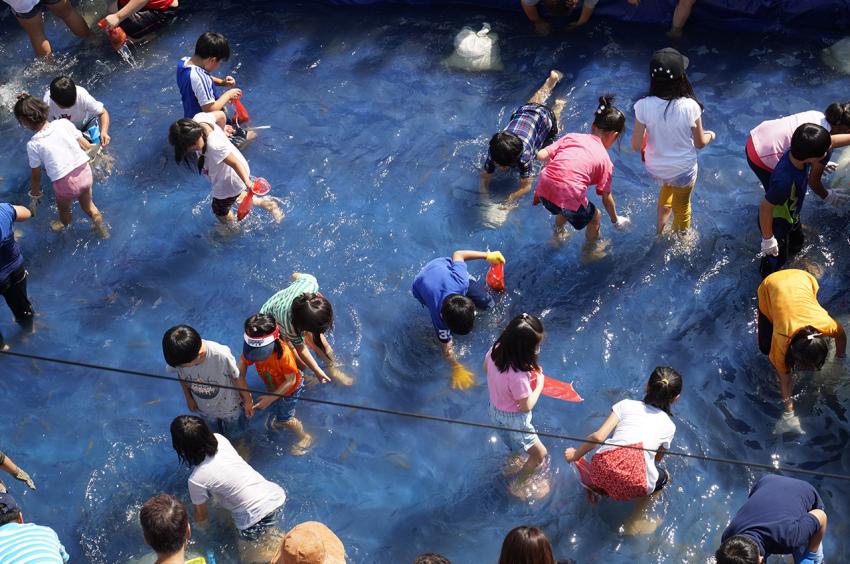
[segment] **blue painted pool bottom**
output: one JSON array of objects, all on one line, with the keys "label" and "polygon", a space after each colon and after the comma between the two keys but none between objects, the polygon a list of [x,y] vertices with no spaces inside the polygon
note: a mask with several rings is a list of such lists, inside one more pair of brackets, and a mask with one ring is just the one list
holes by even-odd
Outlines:
[{"label": "blue painted pool bottom", "polygon": [[[759,188],[742,158],[745,133],[759,121],[843,98],[843,81],[817,65],[818,44],[741,35],[713,45],[715,34],[692,33],[681,47],[691,58],[693,83],[706,105],[705,123],[720,139],[701,155],[701,176],[694,199],[697,240],[690,248],[654,242],[655,194],[636,155],[615,151],[615,195],[636,225],[624,235],[602,227],[612,242],[610,258],[587,267],[579,264],[580,233],[557,252],[548,247],[552,219],[541,209],[523,205],[499,231],[483,222],[475,172],[488,138],[554,66],[568,74],[559,94],[571,93],[563,120],[568,130],[584,130],[599,93],[614,90],[631,121],[631,105],[644,88],[645,60],[663,42],[659,35],[601,22],[574,36],[540,40],[512,27],[514,17],[470,10],[438,13],[292,7],[264,14],[262,25],[248,13],[189,8],[165,36],[135,53],[141,68],[129,69],[105,48],[75,49],[58,63],[102,100],[113,114],[115,171],[95,188],[95,199],[112,226],[113,237],[103,243],[92,236],[85,221],[58,237],[49,231],[50,208],[22,228],[40,330],[23,341],[3,313],[2,329],[18,350],[162,372],[161,334],[170,325],[188,321],[209,338],[238,348],[241,322],[297,270],[315,273],[338,313],[333,343],[358,380],[354,388],[318,387],[310,395],[486,422],[486,388],[453,393],[425,313],[408,293],[411,278],[425,261],[458,248],[501,248],[508,258],[508,291],[469,337],[458,339],[465,363],[477,369],[489,344],[511,316],[524,311],[543,315],[548,331],[541,359],[548,373],[572,381],[587,400],[579,406],[543,399],[534,414],[539,429],[582,435],[594,430],[616,400],[640,396],[648,372],[657,364],[672,364],[685,375],[687,386],[677,410],[676,448],[847,473],[847,385],[832,368],[799,385],[798,408],[809,434],[787,442],[769,432],[781,410],[771,367],[757,353],[752,323],[757,279],[755,217]],[[297,412],[318,442],[306,458],[289,457],[290,436],[269,434],[255,422],[251,464],[289,492],[284,524],[320,519],[340,534],[354,562],[403,563],[424,550],[438,550],[460,563],[495,561],[504,532],[521,523],[538,524],[552,539],[560,556],[587,562],[706,562],[731,512],[742,502],[756,472],[675,459],[667,461],[674,480],[654,511],[665,518],[655,536],[623,539],[616,530],[629,507],[610,503],[590,508],[560,453],[568,444],[547,443],[554,456],[552,495],[529,506],[511,500],[499,471],[506,450],[485,431],[401,420],[303,403]],[[144,553],[136,510],[155,491],[186,495],[186,471],[179,468],[166,433],[172,416],[186,411],[181,392],[173,385],[4,358],[4,450],[33,475],[40,489],[19,494],[29,521],[52,525],[76,561],[112,563]],[[231,39],[233,59],[226,67],[246,87],[245,102],[258,125],[271,125],[245,155],[285,200],[288,218],[278,227],[258,213],[241,236],[217,235],[203,178],[172,163],[164,132],[180,112],[172,68],[206,29],[219,29]],[[846,220],[810,198],[803,219],[812,229],[805,256],[828,267],[820,297],[830,312],[846,313]],[[448,72],[440,65],[458,28],[487,19],[500,34],[507,73],[472,75]],[[26,133],[8,115],[0,119],[2,197],[26,201]],[[842,526],[848,517],[846,485],[816,481],[830,509],[829,554],[837,562],[850,554]],[[0,71],[0,99],[8,106],[18,90],[41,91],[55,71],[9,64]],[[196,537],[196,546],[215,548],[220,562],[233,562],[235,535],[222,524]],[[29,45],[18,31],[0,43],[3,60],[25,61]],[[49,28],[59,47],[74,46],[51,21]],[[508,192],[514,179],[495,182],[494,191]]]}]

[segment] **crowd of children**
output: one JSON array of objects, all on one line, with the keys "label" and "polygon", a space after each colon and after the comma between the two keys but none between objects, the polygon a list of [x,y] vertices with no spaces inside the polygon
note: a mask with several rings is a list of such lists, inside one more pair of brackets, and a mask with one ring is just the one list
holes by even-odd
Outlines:
[{"label": "crowd of children", "polygon": [[[244,562],[309,562],[285,556],[298,540],[314,534],[328,541],[322,562],[344,561],[340,542],[323,524],[301,524],[283,537],[276,533],[287,494],[252,468],[239,453],[241,439],[258,412],[267,412],[267,427],[294,433],[293,455],[307,454],[314,440],[294,413],[310,370],[317,382],[351,385],[354,380],[343,371],[325,334],[333,327],[334,309],[311,274],[293,273],[291,285],[274,294],[244,324],[239,361],[227,346],[203,338],[195,328],[184,324],[166,330],[161,344],[168,371],[178,374],[190,415],[176,416],[169,431],[177,458],[192,469],[187,485],[197,527],[209,522],[208,502],[213,498],[233,517]],[[850,104],[833,103],[823,112],[808,111],[757,125],[746,141],[746,159],[766,191],[759,210],[763,281],[758,288],[758,346],[776,368],[785,409],[776,432],[804,433],[792,402],[793,372],[820,369],[829,355],[829,339],[835,339],[836,356],[845,356],[845,330],[817,303],[818,281],[805,271],[781,268],[803,246],[800,213],[808,187],[832,206],[846,206],[850,196],[823,185],[832,149],[850,144]],[[481,173],[481,191],[486,199],[496,170],[519,169],[520,185],[504,202],[514,208],[528,191],[555,218],[555,243],[562,241],[568,225],[586,232],[587,246],[599,242],[603,215],[587,195],[593,185],[614,228],[625,231],[631,220],[619,214],[612,193],[614,166],[608,151],[625,132],[627,119],[610,94],[599,97],[590,132],[559,135],[564,99],[545,105],[564,74],[552,70],[541,88],[512,114],[506,127],[492,137]],[[15,119],[33,134],[26,147],[32,178],[29,207],[0,203],[0,290],[19,324],[31,330],[33,313],[26,289],[27,270],[11,225],[35,215],[42,198],[41,167],[53,183],[59,217],[51,226],[58,231],[71,224],[71,207],[76,199],[101,238],[110,236],[105,220],[93,201],[92,150],[109,146],[110,115],[104,106],[66,75],[53,79],[43,99],[23,93],[14,106]],[[229,43],[220,33],[206,32],[198,39],[192,56],[181,59],[175,71],[184,113],[167,132],[176,160],[197,169],[212,185],[212,213],[222,224],[237,225],[233,208],[247,197],[256,183],[241,149],[255,136],[224,111],[243,94],[232,77],[211,76],[230,55]],[[646,501],[672,478],[659,464],[676,433],[672,407],[683,392],[683,376],[670,367],[657,367],[649,376],[642,399],[621,399],[586,443],[563,452],[591,497]],[[698,179],[698,151],[716,139],[714,132],[702,128],[702,106],[687,77],[688,59],[673,48],[657,50],[649,61],[649,91],[635,103],[631,147],[642,154],[648,174],[659,184],[656,233],[663,236],[671,219],[675,236],[691,229],[691,196]],[[549,455],[532,424],[532,413],[548,382],[537,360],[546,335],[542,320],[525,312],[510,321],[484,356],[491,422],[503,428],[498,434],[515,456],[511,492],[522,497]],[[794,553],[796,563],[820,563],[826,520],[822,499],[810,485],[788,478],[762,477],[724,535],[717,562],[756,564],[770,554]],[[487,288],[469,273],[467,261],[480,260],[502,266],[506,260],[500,251],[459,250],[428,262],[414,278],[411,293],[427,309],[451,371],[451,387],[467,390],[476,378],[459,360],[451,338],[472,332],[477,311],[493,308],[494,300]],[[188,514],[178,499],[162,494],[145,503],[140,516],[147,543],[158,553],[158,562],[182,562],[191,531]],[[0,562],[16,562],[16,553],[30,541],[66,561],[67,555],[50,529],[24,524],[21,509],[0,483]],[[130,38],[142,36],[174,19],[178,0],[118,0],[105,19],[105,29],[122,28]],[[8,0],[39,55],[51,52],[40,28],[31,22],[45,6],[77,32],[79,17],[67,1]],[[529,562],[555,562],[541,531],[521,526],[506,537],[503,554],[534,545],[542,556]],[[0,452],[0,466],[35,490],[30,476]],[[548,29],[533,0],[522,0],[523,8],[542,33]],[[273,198],[252,199],[279,223],[284,215]],[[253,398],[246,379],[253,365],[267,393]],[[656,524],[638,516],[626,531],[650,533]],[[586,22],[596,2],[586,0],[579,24]],[[545,1],[549,9],[572,8],[575,2]],[[534,187],[534,160],[544,165]],[[685,12],[694,1],[681,1]],[[514,556],[503,562],[526,562]]]}]

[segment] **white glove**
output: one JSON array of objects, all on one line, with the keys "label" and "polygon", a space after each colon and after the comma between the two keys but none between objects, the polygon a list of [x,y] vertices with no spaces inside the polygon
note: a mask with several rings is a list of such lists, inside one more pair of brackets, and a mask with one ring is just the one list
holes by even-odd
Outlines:
[{"label": "white glove", "polygon": [[833,161],[829,161],[824,167],[824,171],[826,174],[830,174],[834,173],[837,168],[838,164],[838,163]]},{"label": "white glove", "polygon": [[29,209],[33,216],[36,216],[37,209],[43,198],[43,192],[36,197],[31,190],[28,194],[30,199],[29,205]]},{"label": "white glove", "polygon": [[630,218],[626,216],[618,216],[616,222],[614,222],[614,226],[617,230],[622,231],[626,230],[630,226],[631,222]]},{"label": "white glove", "polygon": [[801,434],[806,434],[804,430],[802,429],[800,421],[797,415],[792,411],[790,412],[784,411],[782,417],[777,422],[774,428],[774,434],[792,433]]},{"label": "white glove", "polygon": [[830,190],[824,200],[824,202],[829,205],[838,208],[846,207],[850,201],[850,197],[846,194],[839,192],[835,190]]},{"label": "white glove", "polygon": [[772,236],[768,239],[762,239],[761,244],[761,254],[769,256],[778,256],[779,252],[779,247],[776,238]]}]

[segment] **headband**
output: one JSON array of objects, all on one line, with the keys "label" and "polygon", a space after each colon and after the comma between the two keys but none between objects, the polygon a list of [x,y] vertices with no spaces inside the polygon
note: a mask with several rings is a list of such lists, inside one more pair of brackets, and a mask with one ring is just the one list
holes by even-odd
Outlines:
[{"label": "headband", "polygon": [[276,326],[275,330],[271,333],[267,335],[259,337],[255,337],[249,336],[246,332],[244,335],[244,342],[249,346],[255,348],[260,348],[274,343],[279,337],[279,328]]}]

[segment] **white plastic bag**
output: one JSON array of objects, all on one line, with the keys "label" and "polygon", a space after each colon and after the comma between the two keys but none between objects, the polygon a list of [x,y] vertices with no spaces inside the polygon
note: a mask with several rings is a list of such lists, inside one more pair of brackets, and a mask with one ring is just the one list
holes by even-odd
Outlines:
[{"label": "white plastic bag", "polygon": [[502,70],[503,66],[500,57],[498,42],[498,36],[494,33],[490,33],[491,29],[489,23],[484,23],[481,29],[477,32],[466,25],[456,36],[454,42],[455,52],[445,61],[448,66],[462,70],[476,71]]}]

